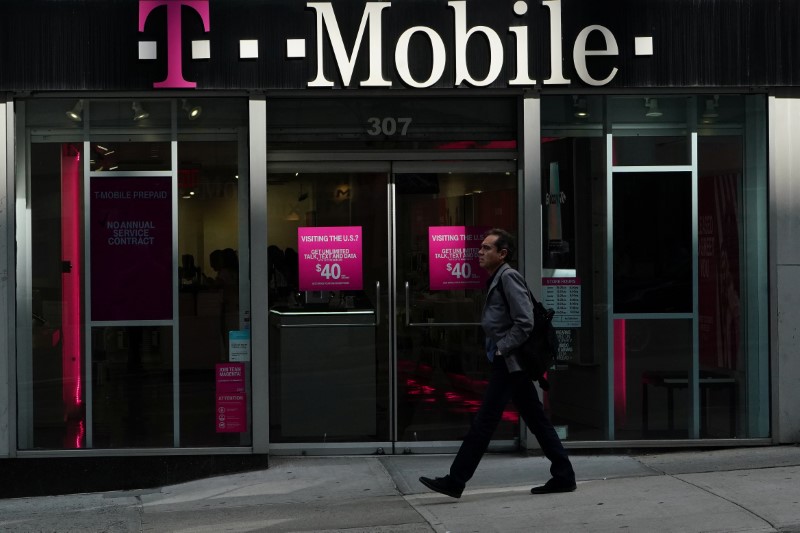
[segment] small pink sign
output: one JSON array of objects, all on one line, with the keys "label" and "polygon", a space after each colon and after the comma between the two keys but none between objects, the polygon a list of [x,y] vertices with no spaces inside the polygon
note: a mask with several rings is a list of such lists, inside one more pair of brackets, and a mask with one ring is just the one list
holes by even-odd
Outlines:
[{"label": "small pink sign", "polygon": [[224,363],[216,365],[216,389],[217,393],[241,393],[245,392],[245,368],[244,363]]},{"label": "small pink sign", "polygon": [[238,433],[247,431],[246,394],[242,393],[236,394],[228,393],[222,394],[218,393],[216,404],[216,433]]},{"label": "small pink sign", "polygon": [[299,287],[300,291],[338,290],[359,290],[363,289],[362,246],[362,226],[343,226],[341,227],[298,227]]},{"label": "small pink sign", "polygon": [[247,432],[247,396],[245,392],[245,363],[224,363],[216,365],[216,432],[224,433]]},{"label": "small pink sign", "polygon": [[478,253],[488,227],[462,226],[437,226],[429,228],[429,246],[430,290],[446,290],[469,289],[482,290],[488,278],[488,273],[479,266]]}]

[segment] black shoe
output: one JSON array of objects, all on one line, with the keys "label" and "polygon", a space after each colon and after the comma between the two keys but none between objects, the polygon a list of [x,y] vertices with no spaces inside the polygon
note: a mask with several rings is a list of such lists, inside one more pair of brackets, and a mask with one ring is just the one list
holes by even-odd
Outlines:
[{"label": "black shoe", "polygon": [[454,498],[460,498],[465,486],[460,486],[451,479],[449,475],[444,477],[438,477],[433,479],[426,477],[420,477],[419,481],[429,489]]},{"label": "black shoe", "polygon": [[576,485],[575,481],[569,482],[558,481],[554,479],[551,479],[543,485],[532,488],[530,492],[533,494],[541,494],[558,493],[571,492],[576,490]]}]

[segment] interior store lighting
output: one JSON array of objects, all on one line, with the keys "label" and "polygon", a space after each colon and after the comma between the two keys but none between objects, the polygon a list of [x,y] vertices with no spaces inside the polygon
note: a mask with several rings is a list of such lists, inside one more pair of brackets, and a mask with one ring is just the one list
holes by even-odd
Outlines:
[{"label": "interior store lighting", "polygon": [[83,100],[79,99],[72,108],[66,111],[66,116],[71,120],[77,122],[81,122],[82,118]]},{"label": "interior store lighting", "polygon": [[185,111],[189,120],[194,120],[200,116],[202,112],[202,107],[198,105],[193,105],[189,103],[187,99],[182,99],[182,110]]},{"label": "interior store lighting", "polygon": [[706,99],[705,110],[702,115],[703,123],[710,123],[719,116],[718,110],[719,106],[719,95],[714,95],[713,98]]},{"label": "interior store lighting", "polygon": [[645,116],[649,118],[655,118],[660,117],[664,114],[660,110],[658,104],[658,100],[655,98],[645,98],[645,103],[646,111]]},{"label": "interior store lighting", "polygon": [[149,114],[144,108],[137,100],[132,103],[132,109],[134,113],[133,118],[134,121],[138,121],[149,117]]},{"label": "interior store lighting", "polygon": [[573,96],[573,113],[576,118],[587,118],[589,115],[587,103],[586,99],[582,97]]}]

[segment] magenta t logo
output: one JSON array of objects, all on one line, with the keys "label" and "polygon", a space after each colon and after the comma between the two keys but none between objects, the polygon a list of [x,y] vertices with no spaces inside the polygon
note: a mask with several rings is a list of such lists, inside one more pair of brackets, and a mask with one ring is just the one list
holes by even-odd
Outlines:
[{"label": "magenta t logo", "polygon": [[167,78],[163,81],[154,83],[154,88],[195,88],[197,83],[184,80],[182,72],[182,48],[181,25],[181,7],[186,6],[195,10],[202,19],[205,32],[210,32],[209,0],[139,0],[139,31],[143,32],[147,18],[154,9],[161,6],[167,6],[167,53],[168,65]]}]

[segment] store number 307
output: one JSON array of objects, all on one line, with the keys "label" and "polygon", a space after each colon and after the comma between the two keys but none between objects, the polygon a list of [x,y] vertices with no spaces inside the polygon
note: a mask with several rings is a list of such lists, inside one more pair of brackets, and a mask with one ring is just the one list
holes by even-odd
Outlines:
[{"label": "store number 307", "polygon": [[412,122],[412,118],[408,117],[401,118],[385,117],[387,118],[371,117],[367,119],[369,125],[367,131],[368,135],[373,136],[383,135],[386,136],[394,136],[396,135],[405,136]]}]

